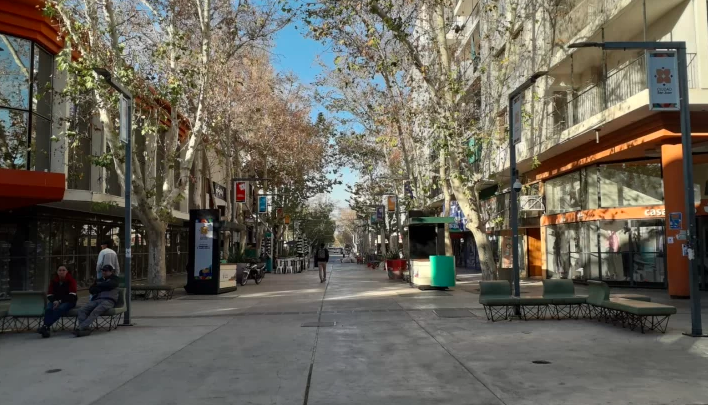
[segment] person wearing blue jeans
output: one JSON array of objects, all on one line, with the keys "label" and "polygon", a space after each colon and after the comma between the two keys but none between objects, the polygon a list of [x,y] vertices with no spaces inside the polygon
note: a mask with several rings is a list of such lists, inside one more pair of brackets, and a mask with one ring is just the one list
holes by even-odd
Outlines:
[{"label": "person wearing blue jeans", "polygon": [[65,266],[59,266],[55,275],[52,279],[49,286],[47,299],[48,303],[45,309],[45,313],[43,325],[38,330],[44,339],[50,337],[51,326],[63,316],[67,312],[76,306],[77,298],[77,284]]}]

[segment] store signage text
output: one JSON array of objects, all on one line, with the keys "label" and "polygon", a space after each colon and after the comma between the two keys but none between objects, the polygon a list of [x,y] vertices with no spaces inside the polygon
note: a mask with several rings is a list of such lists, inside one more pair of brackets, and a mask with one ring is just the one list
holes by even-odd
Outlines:
[{"label": "store signage text", "polygon": [[647,216],[665,216],[665,209],[648,209],[644,211],[644,215]]}]

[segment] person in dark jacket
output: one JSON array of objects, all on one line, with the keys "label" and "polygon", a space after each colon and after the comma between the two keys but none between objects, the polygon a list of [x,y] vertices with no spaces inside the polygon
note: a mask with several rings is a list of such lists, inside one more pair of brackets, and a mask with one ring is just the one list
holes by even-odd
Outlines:
[{"label": "person in dark jacket", "polygon": [[88,289],[92,296],[91,300],[79,310],[79,313],[77,318],[78,326],[74,333],[78,337],[90,335],[91,331],[90,328],[94,320],[110,309],[114,308],[117,303],[119,295],[119,280],[115,273],[115,269],[108,264],[103,266],[102,271],[102,278],[99,279]]},{"label": "person in dark jacket", "polygon": [[77,298],[77,282],[70,274],[65,266],[59,266],[49,285],[47,298],[48,302],[45,312],[43,325],[37,331],[44,338],[50,337],[51,326],[67,312],[76,306]]}]

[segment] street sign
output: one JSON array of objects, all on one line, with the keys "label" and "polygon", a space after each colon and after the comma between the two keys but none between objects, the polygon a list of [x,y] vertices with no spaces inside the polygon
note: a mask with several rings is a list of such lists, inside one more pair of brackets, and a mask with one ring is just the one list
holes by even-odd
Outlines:
[{"label": "street sign", "polygon": [[513,121],[512,125],[513,131],[513,143],[516,144],[520,142],[523,128],[522,112],[523,98],[523,94],[519,94],[512,102],[512,113]]},{"label": "street sign", "polygon": [[682,213],[680,212],[673,212],[669,214],[669,221],[670,229],[675,230],[680,230],[682,227]]},{"label": "street sign", "polygon": [[647,51],[647,74],[650,100],[649,102],[650,110],[667,111],[679,111],[679,87],[678,74],[677,55],[676,51]]},{"label": "street sign", "polygon": [[124,97],[120,97],[119,125],[120,123],[120,141],[125,144],[128,144],[129,134],[129,105],[130,101]]},{"label": "street sign", "polygon": [[266,213],[267,211],[267,196],[259,196],[258,202],[258,212],[261,213]]},{"label": "street sign", "polygon": [[396,206],[397,200],[396,202],[397,197],[392,195],[391,196],[387,196],[387,204],[388,212],[395,212],[396,208]]},{"label": "street sign", "polygon": [[246,197],[247,183],[242,181],[236,181],[235,183],[234,181],[235,198],[235,202],[240,203],[245,203],[246,201]]}]

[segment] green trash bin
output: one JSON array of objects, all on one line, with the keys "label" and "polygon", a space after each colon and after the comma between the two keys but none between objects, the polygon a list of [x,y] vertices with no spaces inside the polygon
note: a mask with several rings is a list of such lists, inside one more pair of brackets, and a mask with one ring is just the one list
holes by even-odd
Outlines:
[{"label": "green trash bin", "polygon": [[455,286],[455,269],[454,256],[430,256],[431,279],[430,284],[432,287],[443,288]]}]

